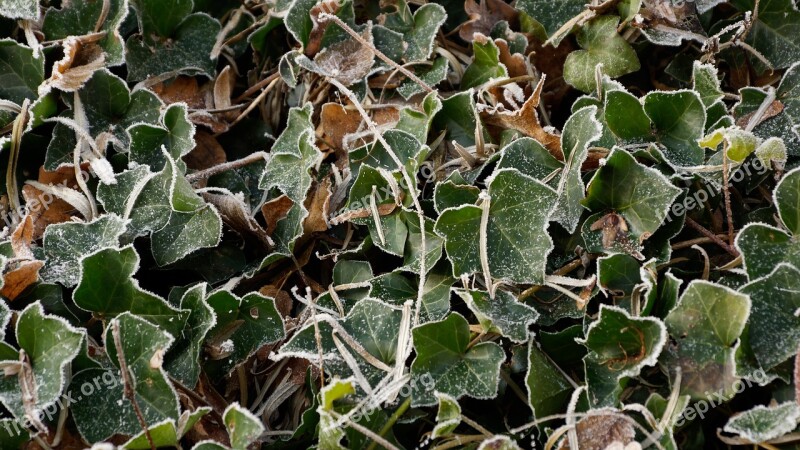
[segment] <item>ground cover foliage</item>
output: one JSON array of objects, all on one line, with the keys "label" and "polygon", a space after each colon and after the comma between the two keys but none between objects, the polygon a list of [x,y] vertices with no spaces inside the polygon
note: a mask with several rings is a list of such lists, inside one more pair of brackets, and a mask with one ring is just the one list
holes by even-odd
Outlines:
[{"label": "ground cover foliage", "polygon": [[268,448],[371,449],[475,448],[630,449],[797,448],[800,413],[800,237],[800,12],[793,0],[465,0],[41,0],[0,0],[0,227],[0,447],[35,449],[191,448],[199,450]]}]

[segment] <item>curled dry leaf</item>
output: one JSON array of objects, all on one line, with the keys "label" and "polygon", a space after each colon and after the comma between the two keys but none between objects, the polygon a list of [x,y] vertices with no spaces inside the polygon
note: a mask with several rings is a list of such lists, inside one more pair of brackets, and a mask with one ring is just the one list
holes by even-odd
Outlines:
[{"label": "curled dry leaf", "polygon": [[224,222],[243,237],[247,241],[255,241],[268,250],[274,244],[267,233],[250,214],[249,210],[242,200],[236,196],[204,192],[202,195],[205,200],[215,206],[220,214]]},{"label": "curled dry leaf", "polygon": [[207,169],[226,162],[227,158],[224,150],[215,137],[211,134],[204,130],[197,130],[195,134],[195,146],[183,159],[189,169],[197,171]]},{"label": "curled dry leaf", "polygon": [[[346,39],[322,49],[314,58],[314,62],[325,75],[338,81],[347,86],[360,81],[364,79],[370,71],[373,65],[375,57],[371,49],[354,39]],[[372,45],[371,27],[369,25],[360,36]]]},{"label": "curled dry leaf", "polygon": [[330,226],[328,222],[331,192],[331,185],[330,178],[325,178],[322,182],[316,183],[312,188],[312,193],[307,197],[305,206],[308,211],[308,216],[304,219],[303,228],[305,233],[326,231]]},{"label": "curled dry leaf", "polygon": [[[630,422],[631,419],[625,417],[620,414],[600,414],[587,416],[577,422],[575,429],[577,434],[578,446],[581,450],[604,450],[608,447],[617,443],[625,445],[632,443],[635,437],[635,431]],[[567,439],[564,439],[558,449],[561,450],[568,450],[570,447]]]},{"label": "curled dry leaf", "polygon": [[31,245],[33,238],[34,228],[33,221],[30,215],[26,215],[11,235],[11,244],[15,256],[19,261],[10,263],[11,269],[6,271],[3,275],[3,286],[0,290],[0,296],[12,301],[15,299],[29,287],[39,281],[39,270],[44,266],[44,262],[35,259],[31,249]]},{"label": "curled dry leaf", "polygon": [[103,49],[95,42],[104,36],[101,32],[92,35],[77,37],[71,36],[64,40],[62,45],[64,53],[62,59],[54,63],[52,73],[49,79],[39,86],[39,94],[43,95],[54,88],[66,92],[73,92],[81,88],[94,73],[105,65],[105,56]]},{"label": "curled dry leaf", "polygon": [[[43,235],[47,225],[69,221],[77,212],[74,207],[65,201],[42,191],[26,183],[22,189],[22,194],[25,200],[30,215],[34,225],[33,240],[39,240]],[[50,185],[59,185],[73,189],[77,187],[74,170],[72,167],[63,167],[51,172],[46,171],[42,165],[39,171],[38,181],[43,184]]]},{"label": "curled dry leaf", "polygon": [[285,217],[294,204],[286,195],[282,195],[263,204],[261,208],[262,215],[264,216],[266,223],[265,229],[267,234],[270,235],[274,232],[278,221]]},{"label": "curled dry leaf", "polygon": [[325,0],[312,7],[309,14],[313,24],[309,37],[308,43],[304,50],[305,55],[312,56],[318,53],[322,47],[322,39],[328,26],[330,26],[330,22],[327,21],[320,23],[318,19],[321,13],[336,14],[341,6],[337,0]]},{"label": "curled dry leaf", "polygon": [[517,111],[509,111],[501,106],[493,108],[484,108],[481,112],[481,118],[488,124],[516,130],[540,142],[557,160],[564,161],[564,156],[561,146],[560,136],[556,134],[555,130],[547,129],[540,124],[537,110],[545,80],[544,76],[539,82],[531,95]]}]

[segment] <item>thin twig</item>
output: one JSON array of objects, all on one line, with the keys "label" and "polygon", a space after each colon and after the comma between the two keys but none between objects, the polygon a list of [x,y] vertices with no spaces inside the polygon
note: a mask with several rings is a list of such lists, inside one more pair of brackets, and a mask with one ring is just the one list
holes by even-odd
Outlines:
[{"label": "thin twig", "polygon": [[729,169],[727,152],[728,150],[728,145],[726,144],[723,149],[723,190],[728,232],[728,242],[730,246],[734,246],[734,232],[733,217],[730,200],[729,177]]},{"label": "thin twig", "polygon": [[141,410],[135,397],[135,393],[127,363],[125,359],[124,352],[121,342],[119,323],[118,319],[111,322],[112,330],[112,334],[115,347],[117,352],[117,356],[124,387],[124,395],[128,398],[132,405],[136,416],[142,428],[152,450],[157,450]]},{"label": "thin twig", "polygon": [[319,22],[323,22],[330,20],[343,29],[362,45],[371,51],[377,57],[393,68],[399,71],[423,88],[427,93],[431,93],[435,92],[437,96],[441,97],[438,92],[434,90],[412,72],[392,60],[371,44],[338,17],[332,14],[326,13],[321,13],[318,18]]},{"label": "thin twig", "polygon": [[238,160],[233,161],[217,165],[210,168],[189,174],[185,178],[192,183],[209,178],[214,175],[230,170],[239,168],[254,163],[261,161],[266,161],[268,158],[268,153],[261,151],[259,151]]},{"label": "thin twig", "polygon": [[737,250],[721,239],[715,234],[704,227],[689,217],[686,217],[686,224],[702,234],[720,247],[732,256],[736,257],[740,256]]}]

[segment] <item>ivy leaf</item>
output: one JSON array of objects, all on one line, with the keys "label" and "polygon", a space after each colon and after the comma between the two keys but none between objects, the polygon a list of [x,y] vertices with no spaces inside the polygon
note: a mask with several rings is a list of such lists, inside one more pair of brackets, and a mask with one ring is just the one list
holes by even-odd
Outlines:
[{"label": "ivy leaf", "polygon": [[696,60],[693,64],[693,71],[692,76],[693,88],[700,96],[702,102],[707,109],[724,98],[724,93],[721,88],[717,70],[715,66],[711,64],[702,63]]},{"label": "ivy leaf", "polygon": [[461,89],[467,89],[480,86],[494,78],[501,78],[507,76],[507,68],[499,61],[500,53],[499,49],[492,39],[478,33],[475,36],[472,44],[474,56],[472,63],[466,69],[461,79]]},{"label": "ivy leaf", "polygon": [[654,366],[665,344],[667,335],[665,325],[658,319],[647,317],[633,317],[621,308],[601,304],[598,319],[590,324],[583,343],[590,350],[584,359],[589,398],[593,407],[616,406],[623,388],[620,383],[625,383],[626,378],[637,376],[644,366]]},{"label": "ivy leaf", "polygon": [[496,435],[482,441],[477,450],[522,450],[512,438],[504,435]]},{"label": "ivy leaf", "polygon": [[[402,315],[401,309],[374,299],[362,299],[355,304],[346,317],[338,322],[342,329],[361,345],[368,354],[387,367],[394,367],[397,348],[398,331],[401,325]],[[335,329],[328,320],[318,322],[324,371],[346,378],[352,374],[352,370],[341,355],[333,338]],[[319,366],[319,350],[316,338],[315,325],[312,323],[305,326],[280,348],[277,358],[298,357],[306,359]],[[357,352],[351,352],[359,368],[370,384],[376,385],[387,373],[375,367]],[[336,331],[337,338],[341,341],[343,333]]]},{"label": "ivy leaf", "polygon": [[[792,0],[771,0],[758,4],[758,13],[745,41],[765,56],[776,69],[782,69],[788,67],[800,59],[800,42],[796,39],[800,32],[800,13]],[[732,4],[741,11],[753,11],[758,3],[754,0],[731,0]]]},{"label": "ivy leaf", "polygon": [[433,50],[435,36],[447,17],[444,7],[435,3],[426,3],[414,13],[413,20],[413,26],[411,30],[404,34],[404,39],[407,44],[404,56],[405,62],[414,62],[426,60]]},{"label": "ivy leaf", "polygon": [[[107,66],[116,66],[124,63],[124,42],[119,29],[128,14],[128,2],[124,0],[110,0],[108,4],[108,10],[104,11],[104,2],[98,1],[87,1],[62,3],[60,9],[52,7],[46,11],[42,27],[42,31],[49,40],[57,40],[64,39],[70,36],[83,36],[98,32],[105,32],[105,35],[97,43],[103,50],[105,54],[105,62]],[[106,18],[102,22],[99,29],[95,29],[104,13]]]},{"label": "ivy leaf", "polygon": [[38,21],[40,17],[40,13],[38,1],[34,0],[2,0],[0,3],[0,16],[12,19],[21,19],[25,20]]},{"label": "ivy leaf", "polygon": [[233,403],[228,406],[223,415],[223,419],[230,438],[231,446],[232,450],[246,450],[252,443],[256,442],[265,430],[261,420],[255,416],[247,409],[242,407],[237,403]]},{"label": "ivy leaf", "polygon": [[580,219],[583,209],[581,202],[584,198],[585,187],[581,178],[581,168],[588,155],[589,146],[602,136],[602,125],[595,117],[597,113],[597,107],[589,106],[580,109],[569,118],[564,126],[561,138],[561,146],[564,153],[565,161],[560,180],[557,187],[558,199],[557,204],[550,219],[559,223],[570,233],[574,232]]},{"label": "ivy leaf", "polygon": [[774,195],[775,202],[781,221],[790,233],[794,235],[800,235],[800,169],[795,169],[784,175],[775,188]]},{"label": "ivy leaf", "polygon": [[633,95],[623,90],[613,90],[606,93],[605,97],[604,114],[605,120],[608,127],[615,136],[624,141],[637,142],[645,142],[654,138],[650,120],[644,111],[644,107],[641,101]]},{"label": "ivy leaf", "polygon": [[751,409],[738,414],[729,419],[723,430],[728,433],[735,434],[754,444],[760,443],[776,439],[794,430],[800,420],[800,408],[795,401],[791,401],[772,406],[759,405]]},{"label": "ivy leaf", "polygon": [[175,262],[200,249],[214,247],[219,244],[222,234],[222,221],[216,209],[209,204],[195,211],[187,212],[173,211],[168,223],[162,228],[153,233],[151,240],[151,247],[156,263],[161,267]]},{"label": "ivy leaf", "polygon": [[681,368],[682,374],[681,393],[690,395],[695,399],[705,398],[708,392],[730,395],[735,379],[735,351],[738,346],[737,341],[741,334],[750,314],[751,302],[748,296],[717,284],[700,280],[693,280],[687,287],[676,306],[668,315],[665,320],[669,333],[677,342],[676,348],[671,350],[667,359],[669,364],[675,364]]},{"label": "ivy leaf", "polygon": [[[800,306],[800,271],[794,266],[781,262],[773,272],[742,287],[740,291],[750,297],[752,304],[748,329],[749,343],[757,360],[763,369],[769,370],[797,354],[796,349],[800,342],[800,324],[795,313]],[[781,346],[776,346],[775,342],[782,342]]]},{"label": "ivy leaf", "polygon": [[179,441],[202,417],[211,411],[211,407],[200,407],[193,411],[184,411],[177,423],[171,419],[167,419],[148,429],[149,437],[142,431],[125,443],[122,448],[133,450],[146,450],[151,448],[149,439],[151,438],[156,447],[180,447]]},{"label": "ivy leaf", "polygon": [[132,6],[137,14],[140,33],[129,37],[126,43],[127,48],[126,55],[129,81],[137,81],[169,72],[177,72],[191,74],[202,74],[212,77],[215,71],[215,60],[211,53],[221,26],[217,20],[203,13],[188,14],[193,10],[193,0],[169,0],[168,4],[158,0],[131,0]]},{"label": "ivy leaf", "polygon": [[634,244],[639,245],[656,231],[663,222],[670,206],[682,191],[673,185],[658,171],[640,164],[628,153],[615,146],[604,165],[594,174],[587,187],[587,196],[583,204],[593,211],[613,211],[624,220],[626,228],[636,240]]},{"label": "ivy leaf", "polygon": [[[548,36],[552,36],[557,31],[568,21],[583,11],[586,3],[582,0],[519,0],[516,5],[518,9],[531,17],[543,25]],[[557,41],[554,45],[558,45]]]},{"label": "ivy leaf", "polygon": [[[443,318],[450,311],[450,290],[455,281],[449,274],[434,268],[434,270],[428,273],[425,278],[425,285],[423,289],[422,307],[420,321],[422,323]],[[371,288],[369,295],[373,298],[384,301],[392,305],[401,306],[408,300],[416,300],[418,293],[418,281],[396,271],[376,277],[370,282]]]},{"label": "ivy leaf", "polygon": [[[44,80],[44,57],[35,58],[33,50],[26,46],[22,45],[11,39],[0,39],[0,99],[9,100],[19,105],[26,99],[33,101],[38,98],[37,88]],[[2,3],[0,3],[0,15],[4,15],[2,9]],[[38,6],[36,8],[38,14]]]},{"label": "ivy leaf", "polygon": [[431,438],[434,439],[451,435],[461,423],[461,416],[462,410],[457,400],[450,395],[438,392],[433,392],[438,402],[438,411],[436,417],[436,423],[431,434]]},{"label": "ivy leaf", "polygon": [[[426,85],[433,87],[440,83],[446,78],[448,67],[447,59],[443,57],[439,57],[434,60],[430,67],[424,67],[414,74],[421,79]],[[417,94],[424,92],[424,88],[414,81],[410,79],[405,79],[397,89],[397,91],[404,99],[408,99]]]},{"label": "ivy leaf", "polygon": [[612,16],[600,16],[583,26],[577,33],[577,40],[582,49],[569,54],[564,64],[564,80],[571,85],[585,92],[590,92],[596,89],[596,78],[595,71],[598,64],[603,64],[603,72],[613,79],[639,70],[640,64],[636,53],[627,41],[616,32],[620,17]]},{"label": "ivy leaf", "polygon": [[506,357],[501,347],[491,342],[485,342],[469,347],[470,340],[469,325],[465,318],[457,313],[452,313],[442,321],[423,324],[412,330],[414,347],[417,355],[411,366],[412,378],[419,379],[425,375],[433,380],[433,386],[423,386],[421,382],[412,387],[412,406],[422,406],[436,404],[435,392],[445,393],[457,399],[465,395],[481,399],[492,398],[497,395],[500,366]]},{"label": "ivy leaf", "polygon": [[800,62],[792,65],[785,73],[777,90],[777,98],[784,104],[784,113],[790,120],[792,130],[796,136],[800,137]]},{"label": "ivy leaf", "polygon": [[183,294],[179,306],[181,310],[189,312],[185,328],[165,359],[165,369],[184,386],[192,388],[196,385],[201,372],[200,357],[207,334],[212,330],[216,323],[216,314],[206,300],[206,286],[203,282],[189,289]]},{"label": "ivy leaf", "polygon": [[243,297],[239,297],[226,290],[218,290],[207,297],[206,301],[216,315],[216,324],[207,334],[207,342],[216,349],[217,355],[205,362],[205,371],[216,376],[223,376],[250,357],[254,352],[264,345],[274,342],[284,337],[284,325],[282,317],[277,310],[274,299],[257,293],[249,293]]},{"label": "ivy leaf", "polygon": [[[92,76],[77,92],[84,109],[89,134],[94,138],[105,132],[111,133],[115,139],[111,141],[119,151],[127,151],[130,140],[127,128],[138,123],[153,123],[158,119],[161,102],[156,95],[145,89],[136,90],[131,93],[124,81],[104,68],[95,72]],[[73,153],[76,143],[75,132],[59,122],[56,126],[48,148],[45,160],[45,169],[52,171],[63,165],[73,165]]]},{"label": "ivy leaf", "polygon": [[[556,194],[552,189],[535,179],[525,175],[514,169],[500,169],[488,181],[488,194],[491,199],[486,235],[487,243],[487,255],[491,274],[494,278],[511,280],[518,283],[530,283],[539,284],[543,282],[546,258],[554,245],[546,231],[548,217],[556,200]],[[479,244],[475,238],[480,235],[482,207],[469,205],[445,210],[436,222],[435,231],[445,239],[445,249],[453,267],[453,276],[458,279],[463,274],[470,274],[481,271]]]},{"label": "ivy leaf", "polygon": [[706,116],[705,108],[699,93],[688,90],[678,91],[664,92],[653,91],[644,97],[644,110],[652,122],[659,140],[664,146],[664,156],[672,163],[679,166],[689,166],[703,164],[704,152],[696,142],[704,135]]},{"label": "ivy leaf", "polygon": [[[59,400],[66,383],[66,368],[78,354],[82,346],[85,334],[85,330],[74,328],[65,320],[58,316],[45,314],[42,303],[38,301],[27,306],[19,315],[16,325],[16,339],[21,351],[25,353],[24,361],[30,365],[30,379],[22,381],[20,377],[26,377],[24,369],[16,376],[5,376],[0,382],[0,400],[19,420],[29,413],[41,417],[43,411],[53,406]],[[24,399],[25,394],[20,386],[23,382],[32,384],[33,392],[26,395],[33,395],[33,399]],[[23,405],[32,403],[29,409]],[[17,362],[22,358],[15,355]]]},{"label": "ivy leaf", "polygon": [[544,352],[535,339],[531,338],[528,345],[528,370],[525,378],[528,395],[528,402],[535,418],[545,417],[563,411],[574,388],[565,374],[551,359],[548,354]]},{"label": "ivy leaf", "polygon": [[130,312],[158,326],[173,336],[179,336],[186,322],[186,315],[191,311],[181,311],[173,308],[163,299],[140,288],[137,281],[131,277],[138,270],[140,258],[132,246],[127,246],[119,250],[112,248],[105,248],[84,257],[80,260],[81,272],[80,281],[73,294],[73,299],[78,307],[96,314],[103,319],[112,318],[124,312]]},{"label": "ivy leaf", "polygon": [[194,136],[195,128],[188,118],[187,104],[175,103],[163,110],[157,124],[138,124],[131,126],[128,130],[131,137],[130,146],[130,159],[141,164],[146,164],[156,170],[164,165],[166,161],[162,149],[162,145],[173,159],[178,159],[189,153],[195,146]]},{"label": "ivy leaf", "polygon": [[76,285],[80,280],[80,259],[86,255],[107,247],[117,247],[119,238],[125,230],[125,222],[117,216],[112,214],[107,214],[87,223],[67,222],[48,226],[44,234],[43,246],[46,262],[42,272],[42,277],[45,282],[58,282],[68,287]]},{"label": "ivy leaf", "polygon": [[520,302],[512,295],[504,291],[497,291],[494,299],[489,298],[489,293],[480,291],[469,291],[460,289],[455,292],[462,298],[478,320],[484,332],[494,332],[506,337],[513,342],[521,343],[528,340],[528,327],[535,322],[539,315],[536,310]]}]

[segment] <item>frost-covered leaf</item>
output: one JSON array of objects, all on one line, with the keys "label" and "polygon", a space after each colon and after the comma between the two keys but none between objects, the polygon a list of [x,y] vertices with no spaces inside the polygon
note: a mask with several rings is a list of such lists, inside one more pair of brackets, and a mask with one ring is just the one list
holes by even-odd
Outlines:
[{"label": "frost-covered leaf", "polygon": [[800,420],[800,408],[794,400],[774,406],[766,406],[760,405],[731,417],[724,428],[724,432],[735,434],[754,444],[765,442],[778,438],[794,430]]},{"label": "frost-covered leaf", "polygon": [[461,88],[466,89],[477,87],[495,78],[501,78],[507,76],[507,69],[499,60],[500,54],[500,50],[491,38],[478,34],[472,43],[474,58],[472,62],[465,70],[461,80]]},{"label": "frost-covered leaf", "polygon": [[0,16],[13,19],[22,19],[35,21],[39,20],[40,16],[38,1],[34,0],[0,0]]},{"label": "frost-covered leaf", "polygon": [[800,32],[800,13],[792,0],[771,0],[760,2],[753,0],[731,0],[731,3],[741,11],[753,11],[758,3],[758,12],[751,30],[747,36],[747,42],[766,57],[776,69],[786,68],[800,59],[800,42],[796,39]]},{"label": "frost-covered leaf", "polygon": [[[564,64],[564,78],[567,83],[585,92],[590,92],[596,89],[596,65],[602,64],[602,72],[612,78],[616,78],[639,70],[640,64],[636,53],[626,40],[617,34],[617,26],[619,22],[619,17],[611,16],[600,16],[581,28],[577,34],[578,43],[582,49],[570,53]],[[563,1],[559,3],[567,3]]]},{"label": "frost-covered leaf", "polygon": [[626,378],[637,376],[643,367],[655,365],[665,343],[667,335],[665,325],[658,319],[647,317],[636,317],[629,314],[623,309],[606,305],[601,305],[598,319],[590,324],[583,343],[590,350],[584,359],[589,399],[593,407],[616,406],[623,388],[619,383],[625,383]]},{"label": "frost-covered leaf", "polygon": [[[0,99],[12,101],[20,106],[26,98],[32,101],[38,98],[37,88],[44,80],[44,58],[41,54],[35,59],[33,50],[10,39],[0,39]],[[3,2],[0,2],[0,15],[3,15]]]},{"label": "frost-covered leaf", "polygon": [[248,410],[237,403],[233,403],[227,407],[223,415],[223,419],[230,438],[232,450],[245,450],[254,442],[258,440],[261,435],[265,430],[261,420],[255,416]]},{"label": "frost-covered leaf", "polygon": [[775,203],[781,220],[785,227],[791,234],[800,236],[800,169],[795,169],[783,175],[784,176],[776,186],[774,193]]},{"label": "frost-covered leaf", "polygon": [[[22,419],[24,415],[37,416],[36,420],[40,420],[45,409],[52,407],[63,392],[66,382],[66,368],[79,352],[85,336],[85,331],[73,327],[61,317],[46,314],[41,303],[37,301],[27,307],[19,314],[16,324],[16,339],[23,356],[14,355],[16,360],[25,364],[28,368],[18,368],[19,372],[13,376],[7,372],[0,382],[0,399],[6,408],[12,412],[17,419]],[[22,389],[23,384],[28,386],[29,392]],[[4,345],[6,350],[13,350]]]},{"label": "frost-covered leaf", "polygon": [[706,108],[709,108],[725,96],[721,88],[716,67],[710,64],[704,64],[699,61],[695,61],[693,65],[692,82],[693,80],[693,90],[697,92]]},{"label": "frost-covered leaf", "polygon": [[654,91],[644,97],[644,109],[654,126],[658,139],[664,147],[664,156],[675,165],[682,166],[700,165],[703,161],[704,153],[697,143],[704,133],[704,127],[706,119],[706,112],[701,98],[697,92],[685,90],[681,91],[664,92]]},{"label": "frost-covered leaf", "polygon": [[682,374],[681,393],[690,395],[694,398],[703,398],[710,393],[730,394],[735,380],[735,354],[737,343],[750,314],[751,302],[748,296],[718,284],[700,280],[694,280],[687,287],[676,306],[665,319],[668,331],[677,344],[675,348],[671,348],[667,358],[668,364],[675,364],[681,368]]},{"label": "frost-covered leaf", "polygon": [[179,304],[180,309],[189,312],[185,327],[178,336],[176,343],[167,355],[165,361],[165,367],[168,372],[183,385],[192,388],[196,384],[201,372],[200,360],[206,336],[216,323],[216,315],[206,300],[206,285],[202,283],[191,288],[184,293]]},{"label": "frost-covered leaf", "polygon": [[419,8],[414,14],[413,19],[413,25],[411,30],[404,34],[404,39],[407,45],[404,56],[404,59],[408,62],[414,62],[427,59],[433,49],[434,39],[441,26],[445,21],[447,14],[444,7],[435,3],[428,3]]},{"label": "frost-covered leaf", "polygon": [[[423,290],[422,307],[420,319],[422,323],[433,320],[440,320],[450,311],[450,290],[455,281],[448,272],[435,268],[426,275]],[[401,305],[408,300],[416,300],[418,293],[418,282],[406,275],[396,272],[378,276],[370,282],[371,288],[369,293],[370,297],[378,299],[394,305]]]},{"label": "frost-covered leaf", "polygon": [[420,383],[412,387],[412,405],[431,405],[436,403],[434,392],[438,391],[449,395],[457,399],[465,395],[476,398],[492,398],[497,395],[500,366],[505,359],[503,351],[497,344],[490,342],[481,342],[469,348],[470,338],[468,322],[459,313],[452,313],[444,320],[420,325],[412,330],[414,347],[418,354],[411,366],[412,379],[427,376],[434,380],[431,386],[425,386]]},{"label": "frost-covered leaf", "polygon": [[[388,367],[393,367],[395,363],[398,335],[402,317],[401,309],[374,299],[362,299],[352,308],[346,317],[338,322],[342,329],[358,342],[371,357]],[[346,356],[342,356],[334,340],[334,335],[345,346],[357,363],[358,367],[369,383],[373,385],[386,376],[386,372],[376,367],[346,343],[342,337],[343,333],[333,326],[329,319],[318,323],[321,339],[323,369],[342,378],[352,375],[352,370],[345,361]],[[313,321],[309,322],[279,349],[278,358],[299,357],[306,359],[319,366],[319,354]]]},{"label": "frost-covered leaf", "polygon": [[479,321],[484,332],[496,332],[518,343],[525,342],[528,338],[528,327],[535,322],[539,314],[531,307],[520,302],[512,295],[504,291],[498,291],[492,300],[487,292],[476,291],[456,290],[457,294],[462,298]]},{"label": "frost-covered leaf", "polygon": [[525,379],[528,396],[528,403],[535,418],[545,417],[563,411],[574,388],[566,374],[556,364],[542,349],[537,341],[532,338],[528,344],[528,371]]},{"label": "frost-covered leaf", "polygon": [[436,424],[431,434],[433,439],[450,435],[461,423],[461,408],[457,400],[450,395],[438,392],[433,393],[438,400],[438,411],[436,417]]},{"label": "frost-covered leaf", "polygon": [[[97,43],[105,54],[105,63],[109,66],[116,66],[124,63],[124,42],[119,29],[128,14],[128,0],[110,0],[107,4],[107,11],[104,1],[93,0],[91,1],[78,1],[62,3],[60,8],[50,7],[45,13],[42,30],[48,40],[64,39],[70,36],[81,36],[103,31],[105,34]],[[98,21],[105,16],[103,22]],[[100,29],[96,29],[100,22]]]},{"label": "frost-covered leaf", "polygon": [[220,22],[204,13],[189,14],[194,6],[192,0],[170,0],[166,3],[159,0],[131,0],[132,6],[137,15],[140,33],[130,36],[126,43],[126,57],[128,65],[128,80],[137,81],[168,72],[177,72],[213,76],[215,71],[215,60],[211,54],[217,35],[220,31]]},{"label": "frost-covered leaf", "polygon": [[583,211],[581,202],[584,198],[585,187],[581,178],[581,168],[587,157],[590,145],[602,136],[602,127],[595,117],[597,113],[597,107],[590,106],[581,109],[573,114],[565,124],[561,139],[561,145],[565,160],[557,190],[559,196],[556,206],[550,219],[559,223],[570,233],[574,232]]},{"label": "frost-covered leaf", "polygon": [[[782,262],[768,275],[753,281],[741,288],[741,292],[749,296],[752,304],[748,326],[749,342],[756,359],[763,369],[768,370],[797,354],[796,348],[800,343],[800,321],[796,314],[800,306],[800,271],[794,266]],[[782,345],[775,345],[778,341]]]},{"label": "frost-covered leaf", "polygon": [[[488,182],[488,194],[490,201],[486,230],[487,254],[491,276],[498,279],[505,279],[521,283],[539,283],[543,281],[546,258],[552,248],[552,242],[547,232],[547,219],[556,200],[556,192],[539,181],[523,174],[514,169],[501,169],[494,174]],[[481,225],[482,206],[465,205],[442,212],[435,226],[436,233],[444,237],[447,255],[453,266],[453,275],[457,278],[464,274],[470,274],[482,271],[479,240]]]},{"label": "frost-covered leaf", "polygon": [[227,290],[218,290],[207,297],[206,301],[216,315],[216,324],[207,334],[206,343],[214,349],[211,359],[205,361],[205,367],[208,372],[221,376],[226,374],[249,357],[262,346],[276,341],[284,337],[284,322],[276,308],[274,299],[255,293],[250,293],[240,298]]},{"label": "frost-covered leaf", "polygon": [[644,110],[642,102],[633,95],[623,90],[613,90],[605,94],[604,116],[607,126],[613,134],[624,141],[643,142],[654,139],[650,121]]},{"label": "frost-covered leaf", "polygon": [[516,6],[517,8],[543,25],[548,36],[551,36],[568,21],[581,12],[585,6],[585,2],[581,0],[519,0]]},{"label": "frost-covered leaf", "polygon": [[521,448],[514,440],[507,436],[503,435],[496,435],[485,440],[478,446],[478,450],[521,450]]},{"label": "frost-covered leaf", "polygon": [[785,73],[777,90],[777,98],[784,104],[784,114],[791,119],[793,132],[800,137],[800,62],[792,65]]},{"label": "frost-covered leaf", "polygon": [[168,223],[162,228],[153,233],[151,243],[152,252],[157,264],[161,266],[173,263],[202,248],[214,247],[219,244],[222,233],[222,221],[216,209],[211,205],[207,205],[195,211],[187,212],[173,211]]},{"label": "frost-covered leaf", "polygon": [[106,247],[115,247],[119,244],[118,239],[125,230],[125,222],[117,216],[112,214],[106,214],[91,222],[83,223],[75,222],[51,225],[45,231],[43,244],[46,261],[45,266],[42,270],[42,279],[47,282],[59,282],[68,287],[76,285],[80,279],[80,259],[86,255]]},{"label": "frost-covered leaf", "polygon": [[211,411],[211,407],[200,407],[193,411],[184,411],[177,422],[171,419],[167,419],[149,428],[147,434],[143,431],[132,437],[129,441],[124,444],[122,448],[132,450],[146,450],[151,448],[150,438],[156,447],[179,447],[181,438],[205,415]]},{"label": "frost-covered leaf", "polygon": [[[625,224],[617,223],[618,230],[609,230],[614,232],[612,243],[618,240],[621,232],[629,232],[637,240],[632,244],[636,246],[649,237],[661,226],[673,201],[677,198],[682,191],[673,185],[658,171],[640,164],[627,152],[618,147],[613,149],[605,163],[594,175],[587,186],[587,196],[583,204],[592,211],[612,211]],[[592,225],[593,233],[606,233],[606,228],[615,226],[611,221],[600,226]]]},{"label": "frost-covered leaf", "polygon": [[135,124],[128,129],[131,138],[130,145],[131,160],[142,164],[146,164],[155,170],[164,166],[165,158],[162,152],[162,146],[172,158],[178,159],[189,153],[195,146],[194,138],[195,128],[189,119],[186,105],[178,103],[171,105],[163,110],[157,124]]},{"label": "frost-covered leaf", "polygon": [[132,277],[139,268],[140,258],[132,246],[127,246],[121,249],[105,248],[85,256],[80,261],[80,281],[73,293],[75,304],[81,308],[92,312],[102,319],[107,320],[125,312],[129,312],[147,320],[165,330],[175,337],[179,336],[186,322],[186,315],[191,311],[181,311],[172,307],[163,299],[140,288],[137,281]]}]

